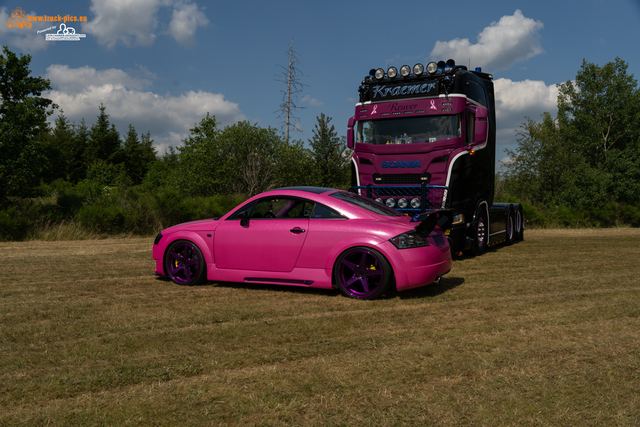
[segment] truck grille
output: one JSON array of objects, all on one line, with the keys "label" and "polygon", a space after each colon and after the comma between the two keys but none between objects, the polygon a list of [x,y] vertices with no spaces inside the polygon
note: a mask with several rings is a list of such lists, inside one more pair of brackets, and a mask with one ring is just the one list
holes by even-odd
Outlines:
[{"label": "truck grille", "polygon": [[420,185],[423,183],[427,184],[430,182],[431,176],[429,173],[417,174],[387,174],[383,175],[375,173],[373,177],[375,185]]}]

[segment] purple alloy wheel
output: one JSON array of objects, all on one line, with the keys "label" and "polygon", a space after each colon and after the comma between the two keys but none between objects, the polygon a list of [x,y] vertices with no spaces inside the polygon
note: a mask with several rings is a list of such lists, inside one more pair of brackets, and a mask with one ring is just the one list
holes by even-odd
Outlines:
[{"label": "purple alloy wheel", "polygon": [[351,296],[355,298],[366,298],[370,297],[376,293],[384,283],[385,275],[389,273],[385,271],[381,260],[378,255],[364,248],[358,248],[352,250],[343,257],[338,267],[338,278],[340,287]]},{"label": "purple alloy wheel", "polygon": [[170,277],[177,283],[182,284],[186,284],[190,283],[197,278],[201,267],[200,261],[196,247],[192,244],[188,242],[178,242],[171,246],[167,254],[167,264]]}]

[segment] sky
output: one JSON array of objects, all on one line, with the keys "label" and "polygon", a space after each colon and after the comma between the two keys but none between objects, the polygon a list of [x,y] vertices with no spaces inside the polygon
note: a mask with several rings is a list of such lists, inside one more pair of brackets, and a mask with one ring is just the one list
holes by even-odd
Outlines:
[{"label": "sky", "polygon": [[[637,79],[640,62],[637,33],[640,28],[640,0],[441,1],[407,2],[377,1],[268,1],[118,0],[86,1],[0,0],[0,44],[17,53],[31,55],[31,74],[49,79],[52,89],[43,94],[60,106],[51,120],[61,111],[73,123],[95,124],[101,103],[122,136],[131,123],[140,134],[149,132],[160,154],[169,146],[180,146],[191,128],[210,112],[223,127],[243,120],[283,130],[279,111],[286,85],[280,82],[291,42],[299,60],[300,80],[304,85],[297,101],[299,122],[291,137],[308,143],[321,112],[330,118],[339,136],[346,135],[348,119],[354,114],[359,84],[371,68],[408,65],[448,59],[493,74],[496,94],[497,162],[509,160],[505,149],[516,150],[516,132],[527,119],[539,120],[543,111],[556,115],[557,85],[574,79],[584,60],[601,65],[621,57]],[[18,7],[27,15],[77,20],[33,22],[31,28],[9,27],[11,13]],[[78,40],[55,40],[58,33],[63,34],[62,23]]]}]

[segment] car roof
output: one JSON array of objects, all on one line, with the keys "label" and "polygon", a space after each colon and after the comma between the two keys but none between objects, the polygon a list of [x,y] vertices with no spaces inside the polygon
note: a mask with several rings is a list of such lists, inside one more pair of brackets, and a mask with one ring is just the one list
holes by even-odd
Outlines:
[{"label": "car roof", "polygon": [[295,186],[293,187],[286,187],[270,190],[268,191],[279,191],[283,190],[288,191],[301,191],[308,192],[316,194],[320,194],[331,191],[341,191],[333,188],[318,187],[310,186]]}]

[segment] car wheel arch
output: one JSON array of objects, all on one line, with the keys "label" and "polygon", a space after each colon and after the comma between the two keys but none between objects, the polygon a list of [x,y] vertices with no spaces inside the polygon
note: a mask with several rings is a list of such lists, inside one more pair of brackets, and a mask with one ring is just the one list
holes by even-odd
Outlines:
[{"label": "car wheel arch", "polygon": [[[164,248],[162,254],[163,260],[166,255],[167,251],[173,242],[179,240],[186,240],[196,244],[199,248],[207,264],[213,264],[214,262],[212,247],[213,249],[212,241],[209,245],[198,232],[190,231],[180,231],[182,232],[173,233],[164,237],[167,239],[164,243]],[[213,235],[212,231],[210,234]]]}]

